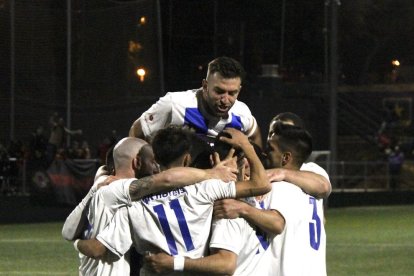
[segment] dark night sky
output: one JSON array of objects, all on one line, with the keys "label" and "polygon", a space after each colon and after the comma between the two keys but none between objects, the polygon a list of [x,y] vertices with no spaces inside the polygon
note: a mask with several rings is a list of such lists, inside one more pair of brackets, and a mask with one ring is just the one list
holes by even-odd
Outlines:
[{"label": "dark night sky", "polygon": [[[165,89],[171,91],[198,87],[205,76],[205,65],[216,56],[227,55],[240,60],[247,71],[248,81],[254,82],[261,73],[261,64],[280,64],[282,0],[161,0],[164,55]],[[72,61],[73,101],[81,103],[75,113],[82,117],[83,105],[96,105],[96,113],[106,114],[108,109],[118,113],[116,108],[107,108],[107,104],[115,99],[128,102],[128,112],[135,114],[137,108],[130,98],[138,101],[142,109],[147,103],[142,102],[140,93],[166,92],[144,86],[151,82],[140,84],[143,88],[139,91],[136,77],[128,61],[128,42],[135,38],[142,39],[151,56],[144,55],[155,65],[158,61],[155,28],[145,34],[136,35],[136,19],[143,14],[150,13],[154,2],[137,0],[73,0],[73,30]],[[400,71],[406,74],[398,81],[405,82],[414,81],[412,66],[414,62],[414,0],[344,0],[338,10],[338,55],[341,84],[356,84],[387,83],[392,69],[391,60],[398,59],[401,63]],[[59,107],[64,113],[66,74],[66,1],[39,1],[24,0],[16,2],[16,85],[19,104],[23,105],[34,100],[42,108],[43,115],[37,107],[36,113],[40,119],[34,118],[30,124],[34,125],[48,116],[49,109]],[[324,70],[325,39],[323,30],[325,26],[324,0],[285,0],[285,29],[283,59],[284,80],[291,82],[322,82]],[[6,28],[0,28],[0,83],[4,91],[8,91],[10,82],[10,17],[7,2],[5,6],[0,6],[0,24]],[[158,74],[153,74],[152,83],[159,83]],[[84,122],[80,117],[73,118],[74,122]],[[133,86],[126,78],[134,78]],[[33,100],[29,92],[38,95]],[[107,114],[112,118],[120,114]],[[89,93],[90,97],[84,97],[84,92]],[[1,119],[7,123],[8,118]]]},{"label": "dark night sky", "polygon": [[[338,41],[339,67],[345,83],[353,84],[375,82],[386,82],[385,75],[391,71],[391,59],[399,59],[406,67],[413,64],[413,46],[414,18],[414,2],[409,0],[391,0],[367,1],[350,0],[342,2],[338,9]],[[268,0],[249,1],[245,0],[216,1],[217,12],[216,55],[229,55],[241,60],[251,78],[260,74],[260,64],[280,64],[280,58],[282,1]],[[168,66],[167,81],[172,86],[180,85],[174,81],[182,76],[191,79],[198,79],[197,66],[208,61],[214,57],[214,1],[180,0],[182,1],[162,1],[164,42],[166,60]],[[290,0],[286,2],[285,17],[285,29],[283,58],[285,71],[289,71],[290,79],[297,80],[300,75],[316,75],[320,77],[324,70],[325,39],[323,30],[325,26],[325,0]]]},{"label": "dark night sky", "polygon": [[[197,69],[197,63],[206,63],[214,57],[214,51],[216,42],[216,55],[229,55],[241,61],[251,77],[260,74],[261,64],[280,64],[281,14],[281,1],[217,1],[216,41],[214,41],[214,1],[162,1],[164,41],[165,53],[168,63],[182,73],[187,71],[191,79],[191,72]],[[285,17],[285,40],[283,56],[286,66],[301,70],[322,72],[324,51],[323,47],[324,41],[323,33],[324,7],[322,2],[316,5],[309,1],[287,1]],[[172,68],[169,73],[174,74]]]}]

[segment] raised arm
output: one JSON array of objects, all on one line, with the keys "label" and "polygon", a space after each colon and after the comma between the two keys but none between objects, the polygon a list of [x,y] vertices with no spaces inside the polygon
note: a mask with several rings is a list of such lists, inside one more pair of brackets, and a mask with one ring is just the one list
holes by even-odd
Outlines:
[{"label": "raised arm", "polygon": [[220,139],[230,144],[237,149],[241,149],[244,153],[249,163],[250,169],[250,180],[238,181],[236,183],[236,198],[255,196],[264,194],[270,191],[271,187],[264,168],[258,156],[257,156],[253,146],[249,141],[246,135],[235,129],[231,128],[224,129],[224,131],[230,134],[231,138],[223,136]]},{"label": "raised arm", "polygon": [[147,195],[159,192],[189,185],[209,179],[221,179],[224,181],[236,181],[236,171],[229,167],[225,166],[225,162],[221,162],[212,169],[203,170],[194,168],[184,167],[178,167],[167,170],[154,175],[135,180],[130,185],[129,189],[131,200],[135,201],[140,199]]},{"label": "raised arm", "polygon": [[263,147],[262,137],[261,134],[260,129],[258,125],[256,125],[256,127],[253,133],[249,137],[250,140],[261,148]]},{"label": "raised arm", "polygon": [[67,134],[72,135],[82,135],[83,131],[81,129],[73,130],[70,129],[66,127],[64,127],[64,130]]},{"label": "raised arm", "polygon": [[270,169],[266,171],[271,182],[272,181],[285,181],[293,184],[301,188],[305,192],[317,198],[326,198],[330,195],[332,187],[329,179],[321,174],[318,174],[314,172],[301,170],[295,170],[280,168]]},{"label": "raised arm", "polygon": [[143,132],[139,117],[138,119],[134,121],[129,131],[129,136],[131,137],[135,137],[140,138],[145,140],[145,136]]}]

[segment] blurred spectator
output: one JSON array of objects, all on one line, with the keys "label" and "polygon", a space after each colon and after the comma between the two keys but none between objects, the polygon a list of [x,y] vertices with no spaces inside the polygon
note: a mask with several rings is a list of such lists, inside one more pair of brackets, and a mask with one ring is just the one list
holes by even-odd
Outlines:
[{"label": "blurred spectator", "polygon": [[100,159],[100,163],[102,164],[105,164],[106,156],[106,154],[111,147],[111,141],[109,137],[105,137],[102,141],[98,146],[98,158]]},{"label": "blurred spectator", "polygon": [[118,135],[116,130],[112,130],[111,135],[110,137],[105,137],[102,142],[98,145],[98,158],[100,159],[100,163],[103,164],[105,164],[106,156],[106,154],[110,148],[117,144],[120,139],[121,139]]},{"label": "blurred spectator", "polygon": [[111,147],[116,145],[120,140],[121,138],[118,134],[116,130],[112,130],[111,134],[111,138],[110,141],[111,139],[110,143],[111,141]]},{"label": "blurred spectator", "polygon": [[2,146],[3,164],[3,170],[4,175],[3,175],[5,182],[2,183],[2,192],[8,195],[16,194],[17,190],[17,179],[22,166],[25,161],[29,155],[28,150],[26,146],[21,140],[12,140],[9,145],[7,149],[4,149],[4,146]]},{"label": "blurred spectator", "polygon": [[67,151],[67,157],[73,159],[80,159],[82,158],[82,154],[80,146],[78,141],[76,140],[72,140],[71,145],[71,146]]},{"label": "blurred spectator", "polygon": [[9,177],[10,177],[11,166],[9,158],[9,154],[6,148],[3,144],[0,144],[0,177],[1,189],[1,193],[6,195],[10,193],[11,193],[10,181]]},{"label": "blurred spectator", "polygon": [[90,159],[91,157],[91,155],[88,142],[85,140],[82,141],[82,144],[78,143],[80,142],[76,140],[73,140],[71,146],[69,150],[68,148],[68,158],[77,159]]},{"label": "blurred spectator", "polygon": [[392,190],[396,190],[399,180],[400,182],[400,176],[402,167],[404,160],[404,153],[401,151],[399,146],[397,145],[393,149],[389,148],[386,152],[388,155],[388,162],[390,177],[390,186]]},{"label": "blurred spectator", "polygon": [[39,162],[40,163],[44,165],[46,165],[46,157],[47,139],[45,135],[44,134],[44,130],[43,126],[38,126],[35,132],[32,133],[31,139],[29,145],[30,157],[29,157],[31,161]]},{"label": "blurred spectator", "polygon": [[59,150],[60,159],[62,154],[62,149],[65,149],[65,142],[66,134],[73,135],[77,135],[75,134],[81,135],[83,131],[79,129],[77,130],[71,130],[65,127],[63,118],[56,116],[58,113],[54,113],[49,120],[50,125],[51,129],[47,147],[47,160],[49,165],[53,161]]},{"label": "blurred spectator", "polygon": [[81,146],[82,151],[82,155],[84,159],[91,159],[91,153],[90,149],[89,144],[86,140],[83,140]]}]

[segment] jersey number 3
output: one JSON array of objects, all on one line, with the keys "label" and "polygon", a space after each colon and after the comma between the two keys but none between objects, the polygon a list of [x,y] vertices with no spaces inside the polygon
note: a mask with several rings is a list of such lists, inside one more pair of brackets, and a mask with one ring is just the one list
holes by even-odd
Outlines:
[{"label": "jersey number 3", "polygon": [[[174,212],[186,247],[187,251],[193,250],[194,246],[192,241],[190,232],[182,209],[178,199],[174,199],[169,203],[170,207]],[[164,206],[160,204],[153,207],[154,210],[157,214],[159,220],[167,242],[171,255],[177,255],[178,253],[177,246],[168,221],[164,208]]]},{"label": "jersey number 3", "polygon": [[321,220],[317,213],[317,208],[316,199],[311,197],[309,199],[309,204],[313,204],[312,222],[309,223],[310,244],[310,245],[313,249],[318,250],[320,245],[321,229]]}]

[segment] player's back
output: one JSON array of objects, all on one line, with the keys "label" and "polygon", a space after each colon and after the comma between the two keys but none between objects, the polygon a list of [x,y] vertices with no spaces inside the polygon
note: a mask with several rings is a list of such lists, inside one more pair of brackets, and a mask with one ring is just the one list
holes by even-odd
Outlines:
[{"label": "player's back", "polygon": [[89,224],[89,231],[85,233],[84,239],[90,239],[95,237],[100,231],[104,229],[106,225],[110,222],[115,212],[119,207],[124,206],[130,204],[129,194],[125,187],[129,187],[128,183],[137,179],[133,178],[130,178],[128,179],[123,179],[117,180],[113,182],[109,185],[103,187],[98,190],[92,199],[90,203],[87,215]]},{"label": "player's back", "polygon": [[143,254],[148,251],[155,252],[164,251],[172,255],[179,255],[194,258],[205,256],[208,245],[207,243],[210,231],[211,225],[213,206],[215,200],[223,198],[235,197],[235,186],[234,182],[225,183],[219,180],[208,180],[197,184],[173,190],[169,192],[147,196],[140,202],[141,208],[129,208],[134,230],[136,248]]},{"label": "player's back", "polygon": [[292,184],[285,182],[280,182],[272,186],[271,196],[268,198],[270,202],[270,209],[274,209],[281,213],[285,219],[285,228],[281,234],[276,236],[271,243],[270,251],[273,256],[270,267],[275,270],[268,275],[326,275],[326,263],[325,259],[326,251],[326,235],[323,223],[323,216],[324,212],[322,199],[317,199],[305,193],[298,187]]},{"label": "player's back", "polygon": [[[128,183],[136,179],[134,177],[129,179],[122,179],[114,181],[110,185],[100,188],[93,197],[91,201],[87,212],[88,224],[88,228],[83,234],[83,239],[89,239],[94,238],[107,226],[118,208],[125,205],[130,204],[129,195],[125,187],[128,187]],[[80,257],[81,264],[79,268],[81,275],[110,275],[112,270],[117,271],[125,271],[129,273],[129,267],[125,268],[124,259],[128,260],[129,256],[128,255],[121,257],[119,261],[113,265],[108,265],[109,261],[113,262],[113,260],[104,260],[102,261],[87,257],[81,254]]]},{"label": "player's back", "polygon": [[[234,253],[237,255],[237,260],[236,269],[233,275],[242,276],[249,276],[258,275],[262,276],[262,268],[258,265],[262,257],[269,246],[266,234],[257,227],[249,223],[243,218],[237,218],[235,219],[221,219],[213,222],[210,243],[210,248],[224,249]],[[255,203],[256,207],[262,209],[259,203]]]}]

